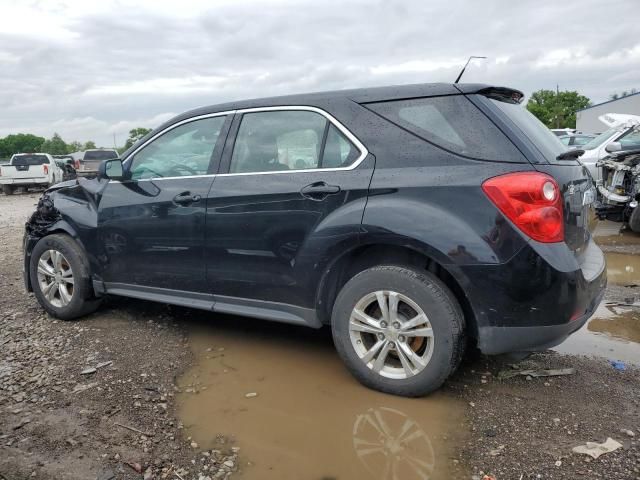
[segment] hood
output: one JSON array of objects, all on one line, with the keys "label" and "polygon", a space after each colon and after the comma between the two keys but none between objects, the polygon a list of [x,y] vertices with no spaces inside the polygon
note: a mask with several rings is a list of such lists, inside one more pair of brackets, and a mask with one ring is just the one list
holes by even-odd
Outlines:
[{"label": "hood", "polygon": [[72,179],[74,180],[69,180],[58,183],[46,189],[45,193],[50,193],[59,190],[63,188],[73,187],[77,185],[78,185],[78,183],[77,179]]},{"label": "hood", "polygon": [[598,119],[608,127],[613,128],[621,126],[630,127],[636,125],[640,125],[640,116],[627,114],[607,113],[598,117]]}]

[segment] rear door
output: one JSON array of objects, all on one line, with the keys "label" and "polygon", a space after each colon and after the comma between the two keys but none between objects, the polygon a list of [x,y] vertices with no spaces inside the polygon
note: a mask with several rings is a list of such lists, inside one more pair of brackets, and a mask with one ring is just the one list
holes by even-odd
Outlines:
[{"label": "rear door", "polygon": [[235,297],[278,302],[313,308],[315,292],[307,288],[328,251],[334,246],[357,238],[374,162],[364,146],[344,127],[323,111],[310,107],[274,107],[238,112],[225,149],[221,172],[216,178],[207,201],[207,281],[211,292],[224,297]]},{"label": "rear door", "polygon": [[228,116],[206,116],[183,121],[167,128],[144,144],[124,161],[131,178],[123,182],[112,181],[108,184],[99,203],[98,222],[98,240],[104,254],[102,275],[108,289],[120,288],[116,284],[124,284],[163,288],[182,291],[202,291],[205,287],[204,247],[206,197],[213,181],[230,121]]}]

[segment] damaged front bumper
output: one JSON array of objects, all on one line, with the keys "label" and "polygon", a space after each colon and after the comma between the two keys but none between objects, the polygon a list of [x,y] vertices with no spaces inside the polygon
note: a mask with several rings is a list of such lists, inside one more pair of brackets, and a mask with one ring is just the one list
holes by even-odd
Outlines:
[{"label": "damaged front bumper", "polygon": [[38,202],[36,209],[25,225],[25,233],[23,239],[23,277],[25,288],[27,292],[32,292],[30,274],[31,254],[37,242],[50,231],[53,225],[62,219],[60,212],[55,208],[53,200],[46,191]]}]

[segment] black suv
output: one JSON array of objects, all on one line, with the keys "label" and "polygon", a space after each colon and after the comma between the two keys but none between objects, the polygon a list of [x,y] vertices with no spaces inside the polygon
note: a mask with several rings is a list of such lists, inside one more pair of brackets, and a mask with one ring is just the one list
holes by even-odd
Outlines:
[{"label": "black suv", "polygon": [[400,395],[419,396],[438,388],[456,367],[469,341],[488,354],[536,349],[557,344],[584,324],[601,300],[606,284],[605,259],[589,233],[590,208],[595,196],[588,172],[557,138],[519,104],[524,96],[516,90],[484,85],[422,84],[418,85],[350,90],[244,101],[196,109],[172,119],[143,138],[119,159],[104,161],[97,179],[79,178],[47,190],[27,225],[24,246],[25,285],[51,315],[65,320],[93,312],[103,295],[119,295],[318,328],[331,324],[336,349],[354,376],[368,387]]}]

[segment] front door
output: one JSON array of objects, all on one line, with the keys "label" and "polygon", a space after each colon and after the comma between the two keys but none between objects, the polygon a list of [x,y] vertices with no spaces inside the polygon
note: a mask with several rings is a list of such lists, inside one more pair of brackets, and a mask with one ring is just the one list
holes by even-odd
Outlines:
[{"label": "front door", "polygon": [[313,309],[315,292],[309,288],[325,261],[357,242],[360,224],[375,160],[357,140],[341,126],[333,123],[321,111],[300,107],[282,108],[247,112],[236,116],[225,150],[221,172],[216,178],[209,195],[207,209],[207,281],[220,302],[230,297],[290,304]]},{"label": "front door", "polygon": [[230,120],[225,116],[211,116],[180,122],[166,129],[124,161],[130,179],[120,182],[110,182],[106,188],[99,205],[98,220],[98,238],[103,257],[100,261],[103,265],[102,279],[107,285],[115,283],[189,291],[203,291],[205,287],[204,246],[206,197],[213,180]]}]

